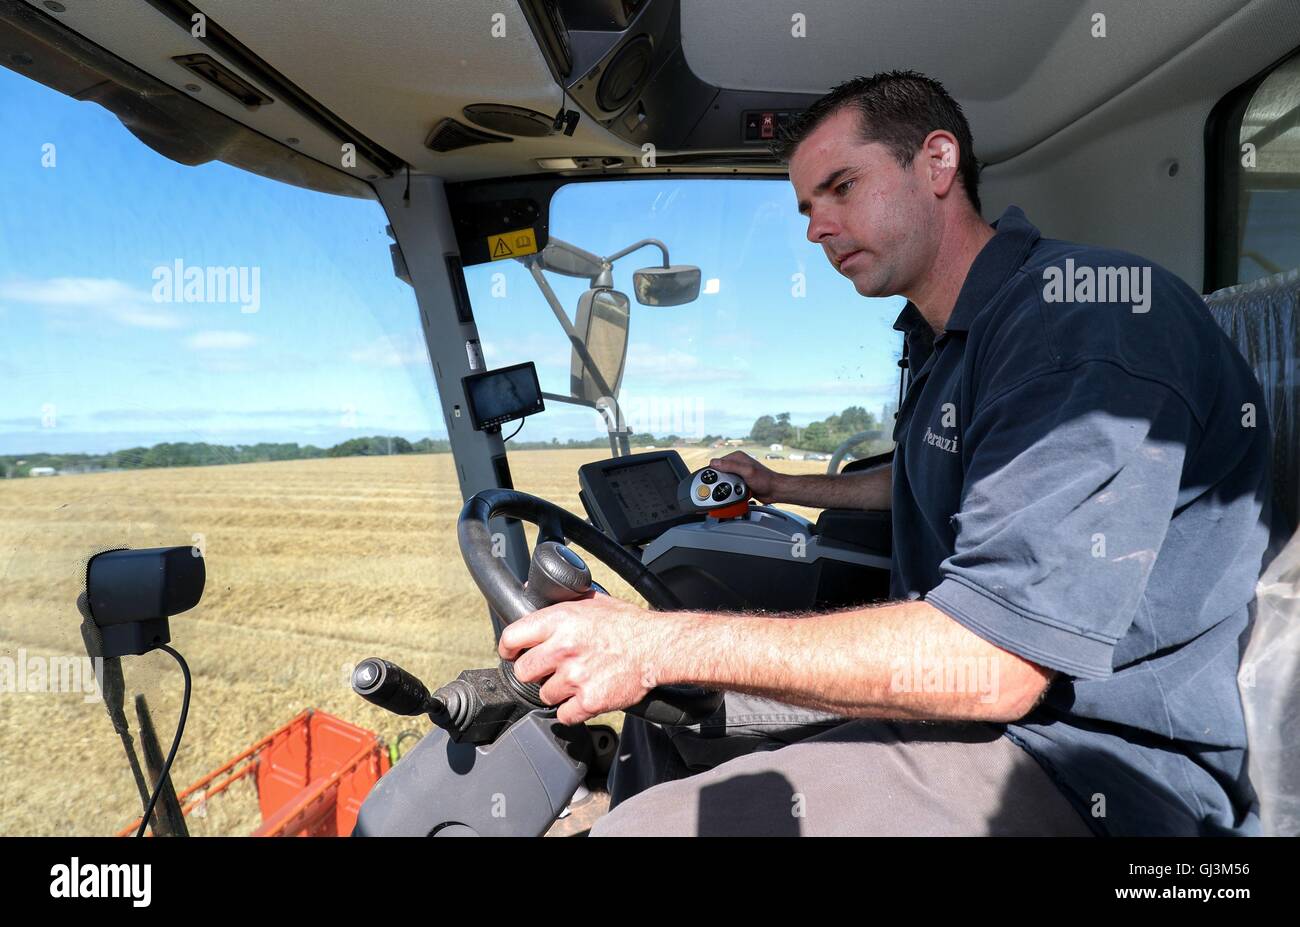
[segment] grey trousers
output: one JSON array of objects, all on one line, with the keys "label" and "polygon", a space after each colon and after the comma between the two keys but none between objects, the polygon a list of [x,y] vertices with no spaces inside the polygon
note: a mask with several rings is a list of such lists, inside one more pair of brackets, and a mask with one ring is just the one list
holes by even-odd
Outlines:
[{"label": "grey trousers", "polygon": [[627,716],[610,780],[611,811],[595,823],[590,836],[939,836],[1032,835],[1091,836],[1085,820],[1032,757],[1002,734],[998,726],[979,723],[927,723],[850,720],[727,692],[728,716],[691,728],[665,728]]}]

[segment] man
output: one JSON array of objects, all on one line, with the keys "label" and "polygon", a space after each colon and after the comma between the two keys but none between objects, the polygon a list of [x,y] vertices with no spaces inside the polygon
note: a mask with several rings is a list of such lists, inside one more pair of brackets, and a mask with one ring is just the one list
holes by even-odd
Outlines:
[{"label": "man", "polygon": [[[699,773],[665,768],[658,783],[621,803],[592,830],[596,834],[1224,834],[1257,832],[1258,821],[1244,763],[1245,733],[1236,675],[1247,610],[1268,540],[1268,431],[1260,388],[1195,292],[1168,272],[1133,255],[1044,239],[1018,208],[1010,207],[992,227],[981,219],[972,137],[960,108],[937,82],[908,71],[849,81],[816,103],[792,129],[781,147],[809,236],[863,297],[903,294],[910,302],[894,326],[904,332],[913,376],[896,423],[893,465],[871,473],[821,477],[778,475],[742,454],[713,463],[741,474],[766,501],[893,511],[892,603],[804,617],[646,612],[604,597],[549,607],[504,630],[499,649],[523,680],[547,680],[540,693],[568,723],[635,703],[654,685],[686,683],[771,699],[846,718],[780,749],[760,748]],[[971,672],[996,685],[970,686]]]}]

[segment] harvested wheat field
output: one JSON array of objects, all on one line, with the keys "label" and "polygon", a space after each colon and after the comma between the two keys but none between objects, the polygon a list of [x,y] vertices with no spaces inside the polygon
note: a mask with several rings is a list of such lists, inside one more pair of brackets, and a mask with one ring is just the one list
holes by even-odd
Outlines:
[{"label": "harvested wheat field", "polygon": [[[427,721],[390,715],[356,698],[349,686],[350,666],[371,655],[395,660],[435,687],[465,669],[495,663],[491,627],[484,604],[465,571],[455,541],[455,520],[462,504],[449,454],[328,459],[3,480],[0,514],[0,655],[7,663],[84,656],[76,607],[82,558],[108,546],[152,547],[202,543],[208,581],[200,606],[171,620],[173,645],[186,657],[193,674],[193,693],[185,737],[172,771],[179,790],[310,706],[374,730],[391,743],[404,730],[426,731]],[[80,692],[13,691],[12,683],[0,691],[0,834],[113,834],[139,816],[140,806],[120,742],[101,703]],[[516,486],[582,515],[577,496],[577,467],[607,454],[597,450],[518,451],[509,458]],[[181,674],[169,655],[157,652],[123,659],[128,694],[146,694],[164,751],[170,744],[181,699]],[[260,824],[253,787],[243,784],[209,803],[206,816],[189,818],[195,834],[246,834]],[[593,572],[612,592],[636,599],[605,567],[594,563]],[[781,460],[771,464],[789,472],[824,472],[824,463]],[[682,448],[688,467],[703,466],[713,451]]]}]

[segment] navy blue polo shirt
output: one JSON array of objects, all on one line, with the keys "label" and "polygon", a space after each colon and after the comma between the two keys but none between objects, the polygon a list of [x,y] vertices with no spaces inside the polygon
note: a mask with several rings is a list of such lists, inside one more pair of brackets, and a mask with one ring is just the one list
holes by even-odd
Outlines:
[{"label": "navy blue polo shirt", "polygon": [[945,329],[937,337],[910,303],[894,325],[906,334],[913,377],[897,419],[893,481],[894,597],[925,600],[984,640],[1058,673],[1041,704],[1004,732],[1042,765],[1096,832],[1103,834],[1246,834],[1259,832],[1255,797],[1246,777],[1246,735],[1236,676],[1250,602],[1268,542],[1269,432],[1261,388],[1196,292],[1168,271],[1132,254],[1046,239],[1014,206],[994,224],[996,231],[972,265]]}]

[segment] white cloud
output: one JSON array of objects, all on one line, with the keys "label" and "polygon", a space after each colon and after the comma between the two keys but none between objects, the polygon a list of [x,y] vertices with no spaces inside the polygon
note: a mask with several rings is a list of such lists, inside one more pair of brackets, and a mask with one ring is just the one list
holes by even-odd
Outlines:
[{"label": "white cloud", "polygon": [[30,281],[10,281],[0,286],[0,296],[26,303],[49,305],[100,305],[139,299],[142,295],[141,291],[134,291],[123,282],[108,278],[53,278],[48,280]]},{"label": "white cloud", "polygon": [[207,330],[197,332],[186,339],[185,343],[191,350],[202,351],[234,351],[246,349],[254,344],[256,340],[253,336],[244,332],[225,330]]},{"label": "white cloud", "polygon": [[351,352],[350,358],[353,362],[382,367],[398,367],[412,365],[428,366],[428,357],[426,348],[422,340],[411,334],[402,335],[381,335],[368,344]]},{"label": "white cloud", "polygon": [[60,319],[69,319],[78,310],[94,311],[119,324],[135,328],[172,329],[181,327],[183,322],[178,314],[154,302],[149,292],[134,288],[119,280],[108,278],[61,277],[42,280],[9,280],[0,285],[0,298],[14,303],[37,306]]},{"label": "white cloud", "polygon": [[745,394],[757,397],[772,397],[793,396],[806,397],[810,399],[827,398],[855,400],[855,404],[864,404],[863,400],[874,396],[897,397],[898,381],[873,377],[869,379],[864,375],[857,378],[810,380],[800,381],[793,385],[775,386],[756,384],[746,387]]},{"label": "white cloud", "polygon": [[485,361],[489,368],[524,362],[530,360],[534,362],[540,371],[558,368],[567,371],[571,361],[572,349],[567,338],[557,324],[553,334],[533,335],[501,339],[483,339],[481,345]]},{"label": "white cloud", "polygon": [[712,362],[706,363],[696,355],[677,349],[654,352],[647,350],[640,351],[631,349],[628,355],[624,378],[634,377],[648,385],[688,385],[725,382],[744,382],[753,376],[751,370],[723,367]]}]

